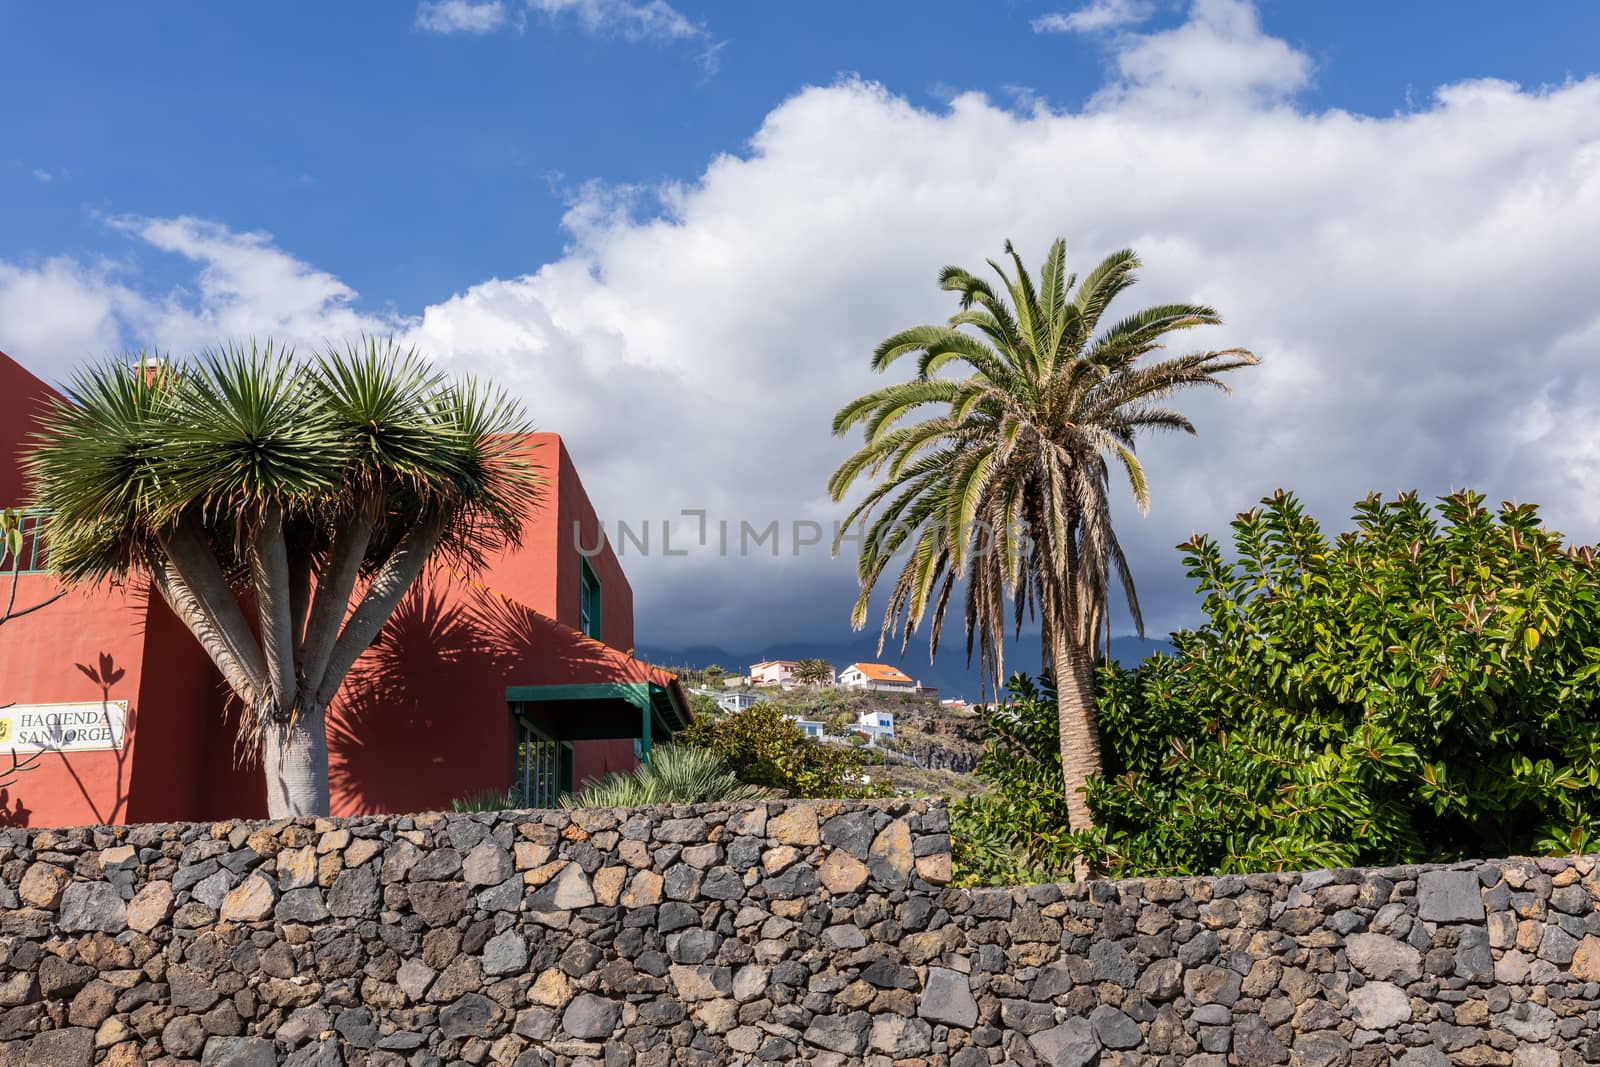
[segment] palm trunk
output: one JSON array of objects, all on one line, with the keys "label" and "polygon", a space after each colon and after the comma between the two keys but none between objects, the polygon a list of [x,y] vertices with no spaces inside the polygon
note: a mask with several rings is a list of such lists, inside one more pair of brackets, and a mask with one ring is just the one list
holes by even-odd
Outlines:
[{"label": "palm trunk", "polygon": [[324,707],[313,704],[301,705],[291,721],[268,722],[263,739],[263,762],[266,780],[269,818],[277,819],[301,816],[326,816],[329,812],[329,787],[328,754]]},{"label": "palm trunk", "polygon": [[[1102,772],[1101,751],[1093,688],[1092,654],[1063,626],[1052,627],[1052,662],[1057,694],[1060,750],[1070,827],[1074,832],[1093,828],[1094,820],[1083,793],[1088,779]],[[1090,875],[1087,862],[1080,856],[1074,858],[1074,878],[1080,881]]]}]

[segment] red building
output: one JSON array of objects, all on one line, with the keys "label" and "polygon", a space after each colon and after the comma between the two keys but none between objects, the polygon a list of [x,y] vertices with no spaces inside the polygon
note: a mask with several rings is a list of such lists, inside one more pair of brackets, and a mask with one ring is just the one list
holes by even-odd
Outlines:
[{"label": "red building", "polygon": [[[548,484],[543,504],[528,521],[523,545],[470,576],[437,570],[424,576],[344,683],[328,717],[332,814],[435,810],[471,793],[509,788],[527,806],[548,806],[559,792],[608,771],[631,768],[651,746],[687,724],[689,707],[675,676],[633,658],[633,596],[564,446],[556,434],[537,434],[535,454]],[[265,817],[265,790],[260,769],[235,760],[234,701],[197,642],[161,599],[142,587],[115,585],[67,592],[45,607],[0,623],[0,824],[51,825]],[[0,352],[0,507],[26,505],[28,497],[18,460],[41,406],[54,394],[50,387]],[[61,591],[44,567],[35,537],[0,578],[0,617],[15,586],[14,611],[45,601]]]}]

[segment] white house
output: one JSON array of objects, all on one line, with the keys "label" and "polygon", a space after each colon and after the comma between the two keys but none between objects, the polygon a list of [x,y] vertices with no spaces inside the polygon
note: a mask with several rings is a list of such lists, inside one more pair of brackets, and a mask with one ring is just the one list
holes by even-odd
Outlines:
[{"label": "white house", "polygon": [[819,721],[805,719],[797,714],[785,714],[792,721],[809,737],[820,738],[824,736],[825,724]]},{"label": "white house", "polygon": [[863,732],[874,742],[894,739],[894,716],[892,712],[879,710],[863,712],[859,715],[856,730]]},{"label": "white house", "polygon": [[729,712],[735,712],[742,711],[764,701],[765,697],[761,695],[740,691],[728,691],[718,692],[713,690],[699,689],[694,689],[693,692],[710,697],[715,701],[720,709]]},{"label": "white house", "polygon": [[917,686],[914,680],[898,669],[889,665],[874,663],[854,663],[838,674],[839,684],[846,687],[874,691],[892,691],[909,692]]}]

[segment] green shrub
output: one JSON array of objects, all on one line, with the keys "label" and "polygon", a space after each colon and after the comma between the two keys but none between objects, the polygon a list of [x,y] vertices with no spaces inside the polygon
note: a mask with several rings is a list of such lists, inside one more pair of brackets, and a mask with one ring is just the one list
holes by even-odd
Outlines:
[{"label": "green shrub", "polygon": [[978,712],[987,744],[975,772],[987,788],[983,794],[951,803],[951,833],[956,882],[962,885],[1017,884],[1068,878],[1073,854],[1058,742],[1058,713],[1055,692],[1048,675],[1036,682],[1019,673],[1010,680],[1006,704]]},{"label": "green shrub", "polygon": [[1133,671],[1102,667],[1098,705],[1106,752],[1106,776],[1090,785],[1089,800],[1100,824],[1080,841],[1096,866],[1112,874],[1233,871],[1448,860],[1471,856],[1594,851],[1600,838],[1600,583],[1591,549],[1574,550],[1541,525],[1531,504],[1484,509],[1480,495],[1462,492],[1443,499],[1436,513],[1410,493],[1388,501],[1372,496],[1356,508],[1355,530],[1329,542],[1292,496],[1280,492],[1233,523],[1234,562],[1206,536],[1179,547],[1204,599],[1205,625],[1174,635],[1175,657],[1154,657]]},{"label": "green shrub", "polygon": [[522,804],[507,790],[482,790],[454,800],[451,806],[452,811],[459,813],[497,811],[519,808]]},{"label": "green shrub", "polygon": [[573,794],[565,794],[559,799],[562,808],[623,807],[670,804],[728,803],[767,799],[772,795],[770,791],[744,783],[711,752],[677,745],[659,745],[652,750],[648,761],[629,772],[613,773]]},{"label": "green shrub", "polygon": [[675,737],[676,744],[711,751],[738,775],[743,782],[799,798],[852,798],[881,795],[884,789],[864,779],[862,769],[866,762],[862,754],[847,747],[810,738],[774,704],[764,703],[716,719],[700,718]]}]

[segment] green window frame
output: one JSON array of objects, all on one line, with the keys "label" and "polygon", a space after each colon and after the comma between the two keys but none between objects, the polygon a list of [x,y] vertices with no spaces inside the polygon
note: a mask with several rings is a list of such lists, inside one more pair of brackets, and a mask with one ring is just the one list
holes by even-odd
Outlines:
[{"label": "green window frame", "polygon": [[580,559],[581,567],[579,629],[586,635],[597,640],[602,640],[601,597],[601,586],[598,578],[586,559]]}]

